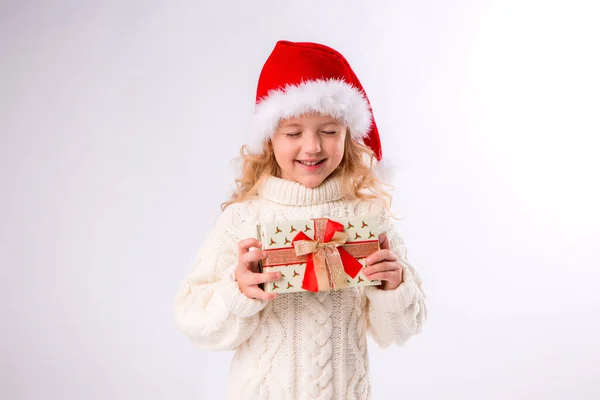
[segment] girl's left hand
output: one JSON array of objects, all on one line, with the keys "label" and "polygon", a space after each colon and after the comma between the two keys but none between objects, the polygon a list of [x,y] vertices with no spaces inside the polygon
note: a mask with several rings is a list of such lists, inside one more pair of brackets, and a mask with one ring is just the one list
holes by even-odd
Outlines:
[{"label": "girl's left hand", "polygon": [[391,251],[387,234],[383,233],[379,235],[380,248],[381,249],[366,258],[367,268],[363,269],[363,273],[369,280],[382,280],[382,285],[378,287],[383,290],[395,290],[403,281],[402,265],[400,263],[397,256]]}]

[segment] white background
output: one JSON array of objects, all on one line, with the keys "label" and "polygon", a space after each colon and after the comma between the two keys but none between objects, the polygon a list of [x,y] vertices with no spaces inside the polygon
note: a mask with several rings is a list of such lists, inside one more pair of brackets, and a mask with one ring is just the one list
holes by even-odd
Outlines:
[{"label": "white background", "polygon": [[231,353],[199,351],[176,330],[172,310],[174,297],[232,186],[231,159],[237,155],[252,108],[259,71],[277,39],[321,42],[340,50],[349,60],[370,96],[382,137],[385,158],[401,167],[397,177],[394,210],[405,218],[397,224],[409,248],[409,258],[425,278],[430,318],[423,333],[401,348],[379,349],[370,341],[373,399],[600,399],[600,203],[598,147],[600,98],[598,9],[591,2],[515,1],[208,1],[198,2],[118,1],[13,1],[0,4],[0,165],[1,169],[0,272],[0,399],[217,399],[223,397]]}]

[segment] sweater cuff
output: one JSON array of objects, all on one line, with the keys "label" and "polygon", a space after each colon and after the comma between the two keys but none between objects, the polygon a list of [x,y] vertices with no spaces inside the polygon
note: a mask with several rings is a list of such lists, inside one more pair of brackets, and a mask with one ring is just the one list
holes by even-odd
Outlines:
[{"label": "sweater cuff", "polygon": [[241,292],[234,276],[234,267],[223,276],[220,281],[218,291],[218,298],[224,305],[226,309],[238,317],[245,318],[251,317],[257,314],[267,306],[267,301],[258,299],[253,299],[249,298]]},{"label": "sweater cuff", "polygon": [[369,300],[371,308],[380,311],[398,313],[402,313],[414,303],[418,289],[416,282],[412,279],[407,279],[400,284],[395,290],[383,290],[376,286],[365,287],[365,294]]}]

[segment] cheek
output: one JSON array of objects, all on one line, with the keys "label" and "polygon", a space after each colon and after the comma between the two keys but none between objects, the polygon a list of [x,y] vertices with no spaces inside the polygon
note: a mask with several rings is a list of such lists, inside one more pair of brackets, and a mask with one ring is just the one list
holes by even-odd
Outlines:
[{"label": "cheek", "polygon": [[295,155],[294,148],[287,143],[280,141],[276,141],[278,142],[273,141],[273,149],[274,155],[278,163],[284,163],[292,161]]},{"label": "cheek", "polygon": [[343,157],[345,144],[343,139],[341,140],[336,140],[335,142],[331,143],[331,146],[329,150],[330,155],[334,157],[337,161],[341,161]]}]

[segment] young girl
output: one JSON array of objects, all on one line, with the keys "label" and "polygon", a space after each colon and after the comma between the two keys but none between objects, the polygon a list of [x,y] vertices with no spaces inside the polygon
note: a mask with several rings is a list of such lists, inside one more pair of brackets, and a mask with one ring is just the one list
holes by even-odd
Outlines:
[{"label": "young girl", "polygon": [[[228,399],[370,399],[366,334],[370,334],[379,346],[386,347],[393,343],[402,344],[412,335],[420,331],[427,315],[420,278],[408,261],[405,244],[391,223],[390,198],[372,169],[374,158],[379,162],[382,156],[378,131],[366,96],[358,79],[342,55],[329,47],[317,44],[279,41],[266,62],[260,75],[251,137],[242,149],[242,176],[237,181],[238,192],[227,202],[214,228],[199,252],[195,267],[178,292],[175,312],[179,328],[201,349],[235,349],[229,381]],[[258,272],[257,261],[266,257],[256,236],[256,225],[268,221],[345,217],[354,215],[377,216],[381,249],[368,257],[364,274],[370,279],[383,281],[380,286],[356,287],[333,291],[274,294],[263,291],[258,284],[278,281],[281,277],[279,272]]]}]

